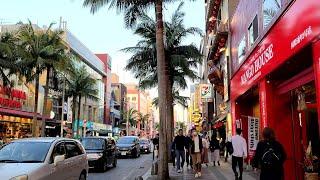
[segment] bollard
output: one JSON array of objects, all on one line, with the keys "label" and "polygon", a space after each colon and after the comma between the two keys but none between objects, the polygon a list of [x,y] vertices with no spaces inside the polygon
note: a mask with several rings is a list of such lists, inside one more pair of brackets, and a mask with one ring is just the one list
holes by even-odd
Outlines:
[{"label": "bollard", "polygon": [[158,163],[159,162],[155,161],[152,163],[151,174],[152,175],[157,175],[158,171]]}]

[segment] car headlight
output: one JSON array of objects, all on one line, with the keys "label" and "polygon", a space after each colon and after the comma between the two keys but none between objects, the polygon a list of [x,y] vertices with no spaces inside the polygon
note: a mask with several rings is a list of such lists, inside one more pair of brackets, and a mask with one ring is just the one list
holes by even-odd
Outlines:
[{"label": "car headlight", "polygon": [[20,175],[15,177],[14,177],[9,180],[28,180],[28,176],[26,175]]},{"label": "car headlight", "polygon": [[90,159],[98,159],[102,157],[104,155],[101,153],[89,153],[91,154],[87,154],[87,158]]}]

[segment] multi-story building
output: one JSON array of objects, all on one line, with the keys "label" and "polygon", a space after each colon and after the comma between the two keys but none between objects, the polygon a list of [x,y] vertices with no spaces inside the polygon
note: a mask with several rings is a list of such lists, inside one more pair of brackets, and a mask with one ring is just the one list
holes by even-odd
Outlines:
[{"label": "multi-story building", "polygon": [[207,83],[206,77],[213,86],[212,103],[208,101],[208,105],[206,106],[207,116],[211,126],[219,131],[219,136],[226,141],[227,135],[231,136],[232,132],[230,102],[230,75],[231,53],[231,47],[230,49],[231,42],[230,23],[230,19],[236,8],[239,1],[237,0],[208,0],[206,3],[206,35],[202,42],[202,51],[204,55],[204,67],[202,67],[202,78],[204,79],[204,83]]},{"label": "multi-story building", "polygon": [[112,73],[112,83],[111,87],[112,91],[111,95],[112,95],[113,106],[111,108],[112,116],[114,124],[113,122],[114,133],[119,132],[126,129],[126,123],[123,116],[124,116],[123,113],[127,111],[127,100],[126,102],[127,94],[127,89],[125,85],[121,83],[119,83],[119,76],[116,74]]},{"label": "multi-story building", "polygon": [[[136,84],[126,84],[127,90],[127,99],[129,107],[129,109],[132,108],[136,110],[144,115],[148,114],[150,111],[150,104],[151,100],[149,98],[149,94],[145,92],[138,89]],[[143,127],[141,122],[138,119],[137,125],[137,129],[135,133],[142,135],[140,136],[145,135],[144,127]]]},{"label": "multi-story building", "polygon": [[[98,98],[95,100],[83,97],[81,100],[81,110],[80,117],[75,117],[76,121],[79,121],[81,134],[83,134],[87,131],[95,131],[106,132],[107,128],[104,121],[108,118],[105,115],[105,89],[106,91],[104,79],[107,77],[107,71],[103,68],[104,64],[85,46],[69,31],[64,27],[64,32],[63,39],[71,54],[71,58],[74,59],[77,67],[84,66],[92,77],[97,80],[96,87],[98,91]],[[13,90],[17,95],[10,103],[0,103],[0,137],[4,139],[9,138],[18,138],[31,136],[31,127],[33,114],[34,100],[34,83],[28,83],[22,82],[17,76],[12,76],[13,83],[15,82]],[[71,127],[72,117],[71,108],[75,108],[78,109],[77,104],[73,106],[70,98],[64,100],[64,104],[62,100],[63,83],[56,78],[56,72],[49,72],[49,95],[48,104],[46,108],[46,112],[50,112],[50,116],[42,114],[43,110],[44,88],[46,81],[46,71],[40,77],[38,108],[38,123],[37,134],[39,134],[43,118],[46,118],[46,131],[47,135],[52,136],[60,135],[60,121],[64,115],[63,119],[67,120],[66,127]],[[1,25],[1,32],[12,32],[18,29],[22,25]],[[9,101],[8,97],[3,92],[1,97],[5,102]],[[35,25],[34,27],[37,31],[42,29]],[[73,125],[74,129],[77,129],[76,124]],[[61,107],[65,107],[63,111]]]},{"label": "multi-story building", "polygon": [[320,4],[318,0],[310,0],[306,1],[300,0],[246,0],[239,1],[234,15],[230,19],[231,45],[231,67],[232,71],[231,80],[231,103],[233,128],[243,128],[243,136],[248,140],[249,160],[253,156],[257,143],[261,138],[260,134],[264,127],[270,127],[274,129],[278,141],[282,144],[287,155],[287,159],[284,164],[285,180],[303,180],[304,170],[301,164],[304,160],[305,151],[309,145],[312,150],[313,155],[319,157],[320,149],[319,139],[320,119],[320,108],[319,104],[320,98],[320,43],[319,39],[320,31]]}]

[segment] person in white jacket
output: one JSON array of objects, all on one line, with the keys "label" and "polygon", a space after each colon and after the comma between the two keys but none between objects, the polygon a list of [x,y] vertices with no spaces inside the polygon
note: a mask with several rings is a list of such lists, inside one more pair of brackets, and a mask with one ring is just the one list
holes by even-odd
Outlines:
[{"label": "person in white jacket", "polygon": [[[242,180],[243,168],[243,161],[247,156],[247,144],[245,139],[241,136],[242,130],[239,128],[237,128],[236,131],[236,135],[234,136],[232,136],[231,140],[233,149],[232,158],[232,168],[235,175],[235,179],[238,180]],[[236,169],[237,165],[239,168],[239,175]]]}]

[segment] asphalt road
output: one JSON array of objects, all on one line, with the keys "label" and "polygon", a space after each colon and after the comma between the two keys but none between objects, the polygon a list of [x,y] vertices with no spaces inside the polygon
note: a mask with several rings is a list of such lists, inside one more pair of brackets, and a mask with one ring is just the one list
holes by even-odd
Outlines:
[{"label": "asphalt road", "polygon": [[97,172],[92,170],[92,172],[90,169],[89,176],[88,180],[133,180],[138,176],[142,176],[151,168],[152,162],[152,153],[148,154],[143,154],[138,158],[134,159],[136,158],[131,159],[131,158],[122,159],[118,159],[118,163],[116,168],[110,168],[105,172]]}]

